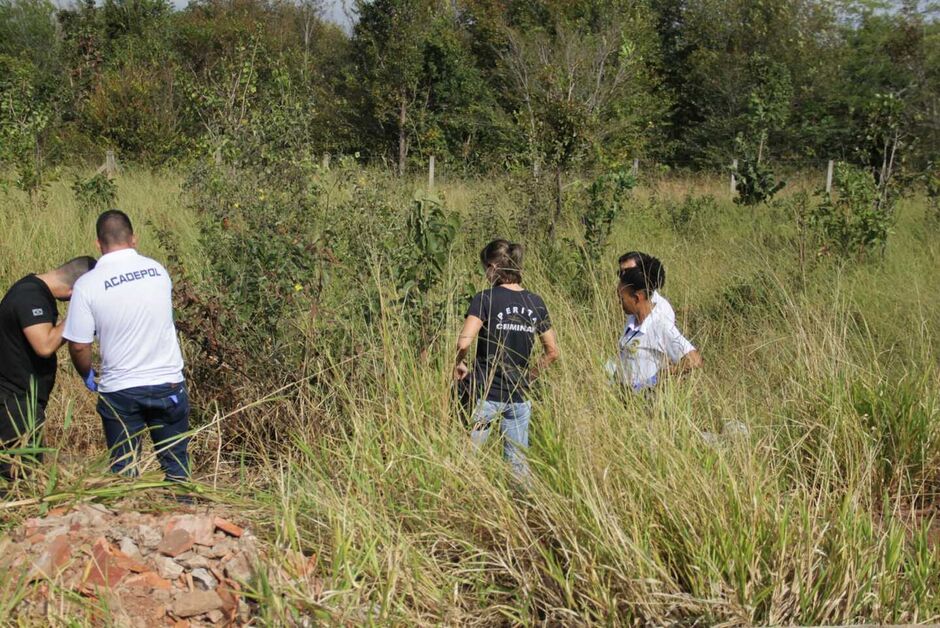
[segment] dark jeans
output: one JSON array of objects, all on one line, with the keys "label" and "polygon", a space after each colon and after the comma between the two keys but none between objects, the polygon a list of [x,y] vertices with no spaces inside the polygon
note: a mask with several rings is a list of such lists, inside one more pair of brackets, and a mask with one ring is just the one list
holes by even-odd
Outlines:
[{"label": "dark jeans", "polygon": [[97,408],[102,419],[106,438],[111,458],[111,470],[115,473],[137,474],[136,464],[140,456],[142,445],[142,434],[149,431],[159,461],[167,480],[178,481],[189,479],[188,442],[190,405],[185,383],[136,387],[109,393],[100,393]]},{"label": "dark jeans", "polygon": [[[7,451],[22,448],[33,449],[42,447],[42,428],[45,418],[45,404],[36,402],[35,398],[31,399],[28,395],[16,395],[0,399],[0,450],[3,454],[0,458],[0,478],[10,482],[15,478],[13,458]],[[28,456],[31,461],[42,462],[42,451],[31,451],[19,455]],[[24,443],[24,436],[29,438]]]}]

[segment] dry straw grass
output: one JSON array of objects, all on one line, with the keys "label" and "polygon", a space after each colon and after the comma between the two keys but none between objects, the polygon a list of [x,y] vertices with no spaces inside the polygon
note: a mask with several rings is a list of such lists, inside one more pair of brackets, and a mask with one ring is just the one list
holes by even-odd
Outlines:
[{"label": "dry straw grass", "polygon": [[[724,183],[668,180],[636,194],[635,212],[618,220],[611,256],[625,248],[649,249],[665,260],[669,271],[666,293],[707,362],[704,371],[664,385],[654,400],[623,399],[607,385],[599,366],[612,350],[621,319],[611,300],[612,273],[598,269],[591,298],[579,302],[552,280],[549,261],[531,252],[527,280],[549,303],[564,357],[536,394],[531,456],[537,479],[529,492],[513,487],[495,449],[475,456],[449,406],[450,336],[441,336],[423,357],[400,343],[406,321],[391,319],[363,331],[369,351],[333,369],[383,373],[367,387],[336,384],[325,398],[304,393],[301,403],[277,410],[293,415],[292,425],[314,425],[329,409],[342,408],[344,415],[330,417],[342,430],[297,429],[287,436],[292,446],[266,455],[266,443],[255,443],[253,466],[220,451],[217,426],[230,416],[207,408],[193,447],[208,498],[239,502],[267,542],[316,554],[321,587],[305,587],[259,575],[256,593],[263,621],[281,625],[309,615],[337,623],[424,624],[574,624],[931,622],[940,619],[940,563],[934,522],[940,464],[940,383],[936,350],[940,300],[935,285],[940,247],[918,199],[905,201],[885,259],[861,264],[821,263],[802,273],[790,240],[772,235],[781,218],[771,209],[730,207]],[[58,451],[58,463],[20,497],[88,495],[112,499],[135,485],[101,477],[101,438],[91,400],[65,364],[49,412],[47,444]],[[3,199],[0,275],[4,284],[73,255],[92,252],[91,220],[76,208],[65,185],[55,184],[44,208],[32,208],[13,192]],[[186,208],[175,177],[131,172],[119,179],[119,203],[143,226],[149,219],[180,232],[187,264],[198,269],[201,261],[193,212]],[[714,194],[722,209],[703,236],[680,236],[669,229],[647,199],[684,197],[688,191]],[[513,197],[496,182],[442,182],[442,194],[449,206],[469,216],[482,204],[510,211]],[[700,432],[719,432],[728,419],[746,423],[750,433],[710,446]],[[143,251],[161,257],[148,227],[142,227]],[[36,508],[24,506],[3,512],[9,524]],[[473,262],[454,261],[455,283]],[[275,390],[258,407],[283,403]]]}]

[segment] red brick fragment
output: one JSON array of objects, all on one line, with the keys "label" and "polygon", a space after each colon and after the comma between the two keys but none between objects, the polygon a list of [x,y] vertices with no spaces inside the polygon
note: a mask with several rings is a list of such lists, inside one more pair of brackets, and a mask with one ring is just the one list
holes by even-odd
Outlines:
[{"label": "red brick fragment", "polygon": [[126,554],[117,549],[112,548],[112,554],[115,564],[128,571],[136,573],[142,573],[148,571],[148,567],[145,565],[135,560]]},{"label": "red brick fragment", "polygon": [[241,527],[227,520],[220,517],[214,517],[214,527],[233,537],[240,538],[244,533],[244,529]]},{"label": "red brick fragment", "polygon": [[85,571],[84,587],[104,587],[113,588],[127,575],[128,570],[119,566],[106,539],[100,537],[95,543],[92,549],[92,556]]},{"label": "red brick fragment", "polygon": [[71,545],[65,534],[57,536],[53,539],[35,564],[35,570],[40,574],[48,578],[52,578],[57,575],[59,571],[71,558]]},{"label": "red brick fragment", "polygon": [[185,514],[176,516],[170,519],[164,529],[164,535],[168,535],[174,531],[180,529],[184,530],[191,534],[197,544],[209,546],[213,545],[216,541],[214,534],[215,527],[212,518],[208,516],[201,516],[189,514]]},{"label": "red brick fragment", "polygon": [[175,528],[165,536],[158,547],[158,551],[163,554],[171,557],[175,557],[191,549],[195,543],[194,535],[182,528]]},{"label": "red brick fragment", "polygon": [[157,573],[150,571],[145,572],[133,575],[125,581],[126,586],[131,587],[139,587],[147,589],[158,589],[167,590],[171,589],[171,582],[161,577]]},{"label": "red brick fragment", "polygon": [[226,584],[221,584],[216,588],[216,592],[222,601],[222,605],[220,609],[229,621],[233,621],[237,615],[238,607],[238,594],[232,587]]}]

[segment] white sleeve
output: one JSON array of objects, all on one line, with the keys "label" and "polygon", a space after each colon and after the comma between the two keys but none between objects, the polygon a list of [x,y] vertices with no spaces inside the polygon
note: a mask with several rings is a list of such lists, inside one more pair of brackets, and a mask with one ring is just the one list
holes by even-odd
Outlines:
[{"label": "white sleeve", "polygon": [[681,333],[675,324],[672,324],[664,327],[660,335],[661,349],[667,356],[672,363],[677,363],[687,354],[696,349]]},{"label": "white sleeve", "polygon": [[66,340],[77,343],[93,343],[95,334],[95,321],[86,297],[83,291],[76,286],[70,300],[63,336]]}]

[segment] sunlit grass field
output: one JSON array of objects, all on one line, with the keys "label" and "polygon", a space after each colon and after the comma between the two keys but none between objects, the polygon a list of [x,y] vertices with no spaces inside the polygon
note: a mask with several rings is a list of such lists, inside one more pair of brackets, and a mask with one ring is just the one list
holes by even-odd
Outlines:
[{"label": "sunlit grass field", "polygon": [[[255,582],[261,623],[288,624],[306,616],[346,624],[820,624],[940,622],[940,362],[939,228],[919,195],[902,199],[884,256],[840,261],[811,252],[801,262],[785,205],[742,208],[731,203],[727,182],[718,177],[648,183],[635,191],[629,211],[617,218],[607,260],[583,280],[593,288],[580,298],[558,283],[538,245],[529,247],[524,283],[546,299],[563,356],[535,391],[530,458],[536,481],[525,492],[512,485],[496,444],[476,454],[451,404],[450,371],[458,318],[421,353],[402,341],[408,321],[391,316],[358,331],[367,350],[341,368],[382,374],[369,380],[336,378],[328,398],[304,393],[287,408],[275,389],[256,403],[291,416],[288,447],[252,450],[251,464],[223,449],[220,428],[233,414],[199,407],[193,458],[207,497],[237,505],[272,549]],[[615,350],[622,319],[614,297],[616,257],[633,248],[660,256],[668,270],[664,294],[675,307],[680,327],[705,357],[704,370],[663,384],[654,398],[623,397],[609,385],[601,365]],[[49,470],[14,495],[23,505],[0,509],[6,527],[36,513],[41,496],[58,500],[85,494],[144,508],[147,500],[133,483],[103,476],[104,444],[92,399],[75,376],[63,350],[46,430]],[[50,186],[41,205],[14,191],[0,192],[0,287],[80,254],[94,254],[94,214],[79,209],[65,177]],[[195,275],[205,266],[196,212],[176,175],[130,170],[119,175],[117,206],[132,215],[144,253],[164,260],[154,229],[169,229],[178,236],[182,266]],[[474,225],[462,237],[477,238],[479,208],[508,215],[517,199],[509,185],[498,180],[442,181],[437,190],[445,205]],[[717,209],[687,229],[676,229],[649,199],[682,199],[688,191],[715,196]],[[291,581],[270,567],[285,556],[279,547],[316,555],[318,586]],[[486,242],[461,241],[447,270],[449,283],[484,282],[471,252]],[[0,607],[10,617],[21,588],[8,578]],[[748,431],[705,440],[732,420],[745,424]],[[572,218],[561,236],[577,238],[578,223]],[[822,183],[806,179],[789,187],[811,189]],[[420,182],[394,191],[409,198]],[[320,431],[326,421],[344,429]]]}]

